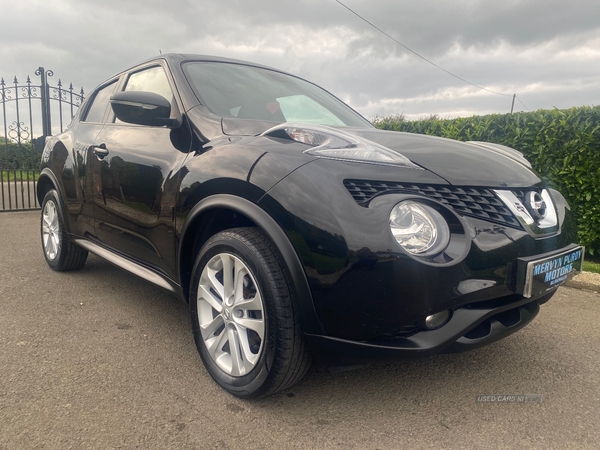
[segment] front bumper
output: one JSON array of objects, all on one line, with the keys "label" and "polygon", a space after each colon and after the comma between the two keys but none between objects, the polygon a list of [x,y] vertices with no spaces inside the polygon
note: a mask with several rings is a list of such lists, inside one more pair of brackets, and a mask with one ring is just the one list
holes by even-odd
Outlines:
[{"label": "front bumper", "polygon": [[[317,319],[324,333],[307,337],[324,354],[344,354],[359,360],[377,358],[419,357],[441,352],[475,348],[502,338],[519,329],[533,319],[540,304],[548,300],[555,290],[533,293],[528,299],[520,290],[521,262],[528,263],[529,259],[566,251],[576,239],[574,222],[564,198],[556,193],[558,228],[553,234],[541,238],[508,221],[509,217],[477,215],[475,204],[466,213],[462,207],[449,206],[442,200],[453,199],[448,188],[454,188],[426,171],[408,171],[381,167],[372,169],[322,160],[309,164],[291,174],[270,191],[262,206],[266,208],[277,205],[271,212],[292,242],[303,265],[311,291]],[[389,229],[389,214],[395,204],[406,199],[419,199],[438,206],[449,222],[452,238],[443,260],[429,261],[409,255],[398,246]],[[378,193],[367,202],[358,202],[357,195],[344,184],[346,179],[384,179],[387,187],[396,186],[388,192]],[[438,330],[421,331],[420,325],[427,316],[449,310],[453,312],[452,320]],[[399,189],[395,180],[402,179],[405,191]],[[541,189],[542,185],[523,189]]]},{"label": "front bumper", "polygon": [[380,337],[363,342],[353,341],[328,336],[306,335],[316,354],[323,359],[350,364],[389,359],[420,359],[440,353],[450,353],[468,351],[497,341],[519,330],[533,320],[539,311],[540,305],[548,301],[556,290],[533,301],[514,294],[511,299],[503,298],[464,306],[456,310],[447,324],[437,330],[421,331],[406,337]]}]

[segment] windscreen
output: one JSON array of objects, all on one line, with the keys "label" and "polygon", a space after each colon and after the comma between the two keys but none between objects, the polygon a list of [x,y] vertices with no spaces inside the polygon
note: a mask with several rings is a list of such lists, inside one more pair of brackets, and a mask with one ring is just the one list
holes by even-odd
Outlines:
[{"label": "windscreen", "polygon": [[189,62],[184,65],[184,72],[203,105],[217,115],[225,117],[266,121],[312,123],[333,126],[371,127],[370,123],[342,102],[324,90],[313,84],[298,78],[272,70],[239,64],[212,62]]}]

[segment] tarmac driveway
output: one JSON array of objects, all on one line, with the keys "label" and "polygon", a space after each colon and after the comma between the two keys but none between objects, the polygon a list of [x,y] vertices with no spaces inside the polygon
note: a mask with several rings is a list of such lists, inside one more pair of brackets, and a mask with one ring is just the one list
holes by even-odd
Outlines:
[{"label": "tarmac driveway", "polygon": [[[176,298],[92,255],[81,272],[54,273],[45,265],[39,242],[39,212],[0,213],[0,449],[107,449],[111,448],[178,449],[295,449],[498,448],[598,448],[600,432],[600,293],[564,288],[541,310],[537,319],[525,329],[489,347],[458,355],[444,355],[418,362],[385,364],[336,375],[321,367],[313,368],[301,385],[261,401],[239,401],[216,386],[202,366],[193,343],[186,306]],[[539,394],[542,401],[510,401],[509,394]],[[476,402],[477,395],[496,395],[494,402]]]}]

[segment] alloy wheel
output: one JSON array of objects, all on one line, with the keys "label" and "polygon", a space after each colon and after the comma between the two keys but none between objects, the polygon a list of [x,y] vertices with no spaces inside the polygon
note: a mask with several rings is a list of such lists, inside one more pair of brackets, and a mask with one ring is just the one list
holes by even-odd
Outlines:
[{"label": "alloy wheel", "polygon": [[232,376],[243,376],[249,373],[256,365],[263,351],[265,335],[265,320],[263,300],[255,278],[246,264],[237,256],[227,253],[219,253],[210,259],[203,269],[199,282],[197,298],[197,312],[201,335],[209,355],[222,371]]},{"label": "alloy wheel", "polygon": [[54,260],[57,256],[60,246],[60,228],[58,214],[55,203],[51,200],[49,200],[45,203],[42,215],[43,219],[42,226],[42,238],[44,251],[48,260]]}]

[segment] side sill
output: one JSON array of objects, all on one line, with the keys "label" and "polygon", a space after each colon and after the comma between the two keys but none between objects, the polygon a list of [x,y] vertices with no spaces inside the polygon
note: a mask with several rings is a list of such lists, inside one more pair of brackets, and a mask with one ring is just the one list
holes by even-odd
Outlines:
[{"label": "side sill", "polygon": [[169,291],[176,294],[180,293],[180,289],[177,284],[170,280],[145,267],[126,258],[110,251],[88,240],[74,237],[73,242],[83,248],[99,256],[113,264],[137,276]]}]

